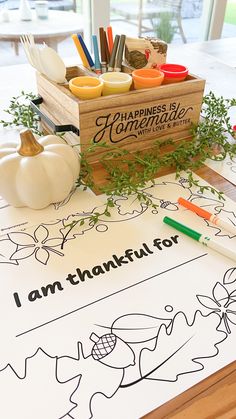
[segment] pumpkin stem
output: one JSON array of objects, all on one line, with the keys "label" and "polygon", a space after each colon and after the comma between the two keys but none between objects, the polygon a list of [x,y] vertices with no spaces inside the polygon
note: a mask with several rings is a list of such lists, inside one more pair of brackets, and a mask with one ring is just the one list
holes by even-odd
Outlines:
[{"label": "pumpkin stem", "polygon": [[18,153],[23,156],[34,156],[40,153],[44,150],[44,147],[40,144],[37,141],[30,129],[27,128],[20,131],[20,135],[21,143],[17,150]]}]

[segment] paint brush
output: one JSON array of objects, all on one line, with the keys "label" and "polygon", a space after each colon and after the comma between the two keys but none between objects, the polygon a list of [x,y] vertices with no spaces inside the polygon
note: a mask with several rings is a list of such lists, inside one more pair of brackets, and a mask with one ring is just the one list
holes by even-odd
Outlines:
[{"label": "paint brush", "polygon": [[91,69],[95,69],[95,66],[91,56],[81,35],[79,34],[77,35],[80,42],[80,43],[85,55]]},{"label": "paint brush", "polygon": [[190,210],[205,219],[231,233],[236,236],[236,226],[235,226],[213,214],[196,205],[181,197],[178,200],[179,204]]},{"label": "paint brush", "polygon": [[117,72],[121,71],[121,67],[122,63],[123,55],[124,48],[126,36],[122,34],[120,37],[119,47],[118,48],[116,61],[114,71],[118,71]]},{"label": "paint brush", "polygon": [[97,37],[96,35],[92,35],[93,48],[94,54],[95,66],[95,70],[96,74],[101,74],[101,65],[99,55],[99,51],[98,46]]},{"label": "paint brush", "polygon": [[115,38],[112,50],[110,59],[108,67],[108,71],[110,72],[114,70],[116,55],[119,42],[120,38],[120,35],[116,35]]},{"label": "paint brush", "polygon": [[110,54],[108,44],[107,36],[105,30],[103,32],[104,42],[105,48],[106,58],[106,62],[109,63],[110,58]]},{"label": "paint brush", "polygon": [[100,27],[99,30],[100,45],[101,61],[101,65],[102,73],[108,72],[107,71],[107,67],[106,54],[106,50],[104,40],[104,28],[102,27]]},{"label": "paint brush", "polygon": [[169,225],[179,231],[183,233],[202,244],[208,247],[229,258],[236,262],[236,253],[230,249],[222,245],[216,241],[212,238],[204,235],[182,224],[171,218],[166,216],[165,218],[164,216],[163,222]]}]

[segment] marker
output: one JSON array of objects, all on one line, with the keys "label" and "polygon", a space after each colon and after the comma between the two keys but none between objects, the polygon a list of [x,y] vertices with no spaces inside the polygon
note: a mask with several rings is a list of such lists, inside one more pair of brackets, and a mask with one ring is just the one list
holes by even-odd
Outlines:
[{"label": "marker", "polygon": [[196,205],[181,197],[178,200],[179,204],[190,210],[205,219],[231,233],[236,236],[236,226],[235,226],[213,214]]},{"label": "marker", "polygon": [[116,63],[115,66],[114,71],[121,71],[121,67],[122,63],[123,53],[125,42],[126,37],[125,35],[121,35],[120,38],[119,47],[118,47]]},{"label": "marker", "polygon": [[100,61],[99,54],[98,46],[97,37],[96,35],[92,35],[93,48],[94,52],[95,66],[95,71],[97,74],[101,74],[101,65]]},{"label": "marker", "polygon": [[210,237],[204,236],[196,231],[184,225],[169,217],[163,217],[163,222],[173,227],[177,230],[183,233],[204,245],[231,259],[236,262],[236,253],[229,249],[221,245],[215,241]]},{"label": "marker", "polygon": [[95,69],[94,63],[90,54],[82,37],[79,33],[78,35],[77,35],[83,50],[87,60],[91,69]]},{"label": "marker", "polygon": [[85,68],[90,68],[88,61],[82,47],[80,42],[77,36],[77,34],[72,34],[71,37],[72,38],[75,45],[78,53],[79,53],[81,60]]}]

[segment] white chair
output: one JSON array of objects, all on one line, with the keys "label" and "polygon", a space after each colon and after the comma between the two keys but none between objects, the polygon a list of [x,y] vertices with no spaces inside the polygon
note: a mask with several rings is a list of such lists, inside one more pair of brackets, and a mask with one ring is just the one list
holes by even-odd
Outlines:
[{"label": "white chair", "polygon": [[[171,13],[171,18],[177,22],[177,26],[183,42],[186,44],[187,40],[183,31],[181,14],[182,2],[184,0],[139,0],[138,4],[120,3],[114,3],[114,5],[111,4],[111,11],[116,14],[120,16],[130,23],[138,26],[138,36],[142,36],[143,32],[153,31],[153,24],[154,20],[159,19],[163,13]],[[148,19],[152,24],[152,28],[144,26],[143,21]]]}]

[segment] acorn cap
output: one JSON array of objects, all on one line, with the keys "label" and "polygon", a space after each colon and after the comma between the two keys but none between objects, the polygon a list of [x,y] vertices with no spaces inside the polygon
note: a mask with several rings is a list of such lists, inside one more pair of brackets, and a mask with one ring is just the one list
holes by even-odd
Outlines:
[{"label": "acorn cap", "polygon": [[115,347],[117,339],[116,335],[110,333],[106,334],[99,338],[96,334],[92,333],[90,337],[92,341],[96,342],[92,349],[92,356],[95,360],[99,360],[103,358],[112,352]]}]

